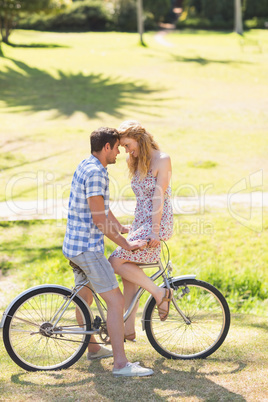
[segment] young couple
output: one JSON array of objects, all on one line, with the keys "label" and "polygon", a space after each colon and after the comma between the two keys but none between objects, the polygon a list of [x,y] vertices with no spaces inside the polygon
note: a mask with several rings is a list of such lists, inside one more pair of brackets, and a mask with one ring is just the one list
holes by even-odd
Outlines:
[{"label": "young couple", "polygon": [[[160,239],[166,240],[172,236],[173,216],[170,197],[172,192],[169,184],[171,176],[171,164],[169,156],[161,151],[150,133],[137,121],[126,121],[121,124],[118,130],[110,128],[101,128],[91,133],[91,156],[80,163],[75,172],[73,177],[69,202],[67,226],[62,251],[74,269],[76,285],[88,278],[95,289],[107,303],[107,324],[112,350],[93,343],[88,344],[88,360],[114,356],[113,376],[147,376],[153,374],[153,370],[142,367],[137,363],[128,362],[124,349],[124,339],[135,341],[135,317],[138,304],[124,326],[123,317],[124,309],[128,308],[137,289],[140,285],[153,295],[157,303],[160,320],[165,320],[168,316],[170,300],[172,296],[171,291],[157,286],[138,266],[139,263],[151,263],[159,260],[160,252]],[[106,166],[115,163],[119,150],[119,146],[123,146],[128,154],[127,162],[132,179],[131,184],[137,200],[134,220],[130,228],[121,225],[109,208],[109,180]],[[107,261],[104,255],[104,235],[119,245]],[[79,293],[90,306],[93,300],[91,291],[85,287]],[[124,297],[119,289],[115,274],[121,275],[124,286]],[[93,335],[90,342],[96,342]],[[127,238],[121,235],[128,232]]]}]

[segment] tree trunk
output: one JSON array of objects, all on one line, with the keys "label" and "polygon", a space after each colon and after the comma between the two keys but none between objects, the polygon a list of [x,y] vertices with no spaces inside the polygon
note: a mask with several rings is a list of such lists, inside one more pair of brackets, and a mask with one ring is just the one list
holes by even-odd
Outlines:
[{"label": "tree trunk", "polygon": [[137,0],[137,20],[138,30],[140,37],[140,44],[144,46],[145,44],[143,40],[144,25],[143,22],[143,7],[142,0]]},{"label": "tree trunk", "polygon": [[234,28],[235,32],[239,34],[239,35],[243,35],[243,28],[242,15],[241,0],[234,0],[234,6],[235,26]]},{"label": "tree trunk", "polygon": [[0,29],[2,40],[4,43],[8,44],[9,42],[9,37],[11,33],[12,29],[13,19],[13,15],[8,9],[4,9],[0,18]]}]

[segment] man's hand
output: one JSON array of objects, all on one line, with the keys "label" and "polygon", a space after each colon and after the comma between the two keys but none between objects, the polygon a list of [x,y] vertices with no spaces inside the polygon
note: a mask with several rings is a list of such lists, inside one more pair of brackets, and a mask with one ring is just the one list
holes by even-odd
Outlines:
[{"label": "man's hand", "polygon": [[160,239],[158,235],[154,233],[149,233],[151,234],[146,237],[146,239],[149,241],[148,246],[151,247],[158,247],[160,244]]},{"label": "man's hand", "polygon": [[127,250],[130,251],[139,250],[137,249],[143,250],[147,245],[147,240],[135,240],[133,241],[127,241],[127,246],[128,246]]}]

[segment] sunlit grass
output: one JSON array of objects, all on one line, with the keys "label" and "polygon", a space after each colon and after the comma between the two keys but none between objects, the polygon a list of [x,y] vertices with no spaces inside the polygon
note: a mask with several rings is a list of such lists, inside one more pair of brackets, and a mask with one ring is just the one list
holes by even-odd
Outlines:
[{"label": "sunlit grass", "polygon": [[[152,132],[164,151],[171,155],[173,167],[172,185],[174,194],[189,195],[187,186],[191,185],[200,193],[200,186],[210,186],[209,193],[226,193],[237,182],[258,170],[267,171],[267,159],[266,155],[268,119],[266,101],[267,97],[268,31],[252,31],[245,34],[250,38],[257,38],[262,44],[262,52],[253,48],[241,47],[238,37],[233,33],[221,33],[198,31],[173,32],[164,38],[174,46],[166,47],[161,45],[154,39],[154,33],[146,34],[147,49],[137,46],[137,34],[115,33],[51,33],[28,31],[16,31],[11,35],[14,43],[33,47],[10,47],[3,45],[4,57],[0,58],[1,150],[1,187],[0,200],[9,199],[59,198],[68,196],[72,174],[80,160],[89,154],[89,134],[94,128],[105,125],[117,127],[122,120],[129,118],[138,119]],[[123,151],[116,165],[108,167],[112,178],[111,194],[112,198],[131,196]],[[264,174],[264,187],[267,191],[267,180]]]},{"label": "sunlit grass", "polygon": [[[263,298],[267,292],[267,224],[266,213],[262,233],[256,233],[242,226],[226,214],[204,214],[206,215],[182,216],[175,218],[175,234],[168,243],[174,268],[174,276],[190,273],[219,287],[226,296],[231,308],[231,325],[229,333],[221,348],[206,360],[198,361],[174,361],[163,358],[152,348],[142,330],[140,321],[143,304],[149,294],[143,296],[137,320],[137,344],[128,342],[125,346],[129,361],[140,361],[143,365],[154,368],[155,376],[151,378],[135,379],[114,379],[111,374],[112,366],[112,359],[88,363],[84,356],[70,369],[60,372],[46,372],[28,373],[16,366],[10,359],[5,350],[2,342],[0,342],[0,365],[5,368],[0,374],[0,384],[1,398],[5,400],[23,401],[28,400],[61,401],[92,400],[127,400],[132,401],[141,399],[152,400],[189,400],[262,401],[266,399],[267,387],[267,300]],[[5,274],[1,279],[0,306],[1,313],[10,301],[21,291],[31,286],[46,283],[57,283],[69,287],[73,286],[73,277],[71,269],[62,254],[61,249],[65,228],[65,221],[21,221],[21,222],[1,222],[1,245],[0,254],[1,268],[6,267]],[[111,241],[106,241],[106,256],[116,247]],[[209,223],[213,231],[205,233],[202,228],[201,221]],[[240,311],[245,311],[251,314],[243,315]]]},{"label": "sunlit grass", "polygon": [[233,315],[231,328],[227,338],[221,347],[216,353],[204,360],[189,361],[175,360],[168,360],[162,357],[152,348],[138,323],[137,328],[137,343],[128,342],[125,346],[127,356],[130,361],[140,361],[142,365],[153,368],[155,375],[150,378],[123,378],[115,379],[111,374],[113,358],[90,363],[86,361],[85,354],[74,366],[67,370],[55,372],[26,372],[12,362],[5,350],[2,342],[0,342],[0,363],[5,369],[1,371],[0,382],[1,398],[5,400],[20,401],[30,400],[55,401],[89,401],[93,399],[97,401],[131,401],[144,400],[197,401],[201,400],[210,401],[265,401],[267,393],[267,372],[268,368],[267,359],[267,319],[253,316]]},{"label": "sunlit grass", "polygon": [[[171,258],[174,268],[173,276],[188,274],[196,274],[197,278],[209,282],[221,290],[228,300],[232,311],[249,312],[267,316],[268,286],[267,266],[268,262],[267,243],[267,223],[266,214],[263,224],[263,231],[258,233],[244,227],[226,213],[208,213],[203,215],[181,216],[175,218],[174,235],[168,242]],[[4,274],[12,274],[17,277],[18,289],[13,289],[15,294],[9,296],[10,301],[18,291],[34,285],[46,283],[56,283],[69,287],[73,286],[73,276],[72,271],[63,255],[61,250],[65,229],[65,221],[23,221],[19,222],[1,222],[1,233],[0,266]],[[106,239],[106,257],[116,248],[114,243]],[[148,293],[142,297],[141,305],[147,299]],[[168,258],[165,250],[162,256],[163,261]]]}]

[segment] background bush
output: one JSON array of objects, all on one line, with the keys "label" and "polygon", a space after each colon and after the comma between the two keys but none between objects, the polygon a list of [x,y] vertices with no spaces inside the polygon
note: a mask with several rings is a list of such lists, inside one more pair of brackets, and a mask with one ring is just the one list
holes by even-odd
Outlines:
[{"label": "background bush", "polygon": [[[118,0],[115,4],[114,23],[116,31],[117,30],[125,32],[137,32],[137,5],[136,0]],[[153,13],[144,11],[144,28],[147,30],[153,30],[157,28],[157,21]]]},{"label": "background bush", "polygon": [[18,27],[23,29],[27,29],[61,31],[102,31],[114,29],[113,11],[109,4],[99,0],[86,0],[82,1],[78,1],[59,13],[53,15],[35,14],[27,16],[19,22]]},{"label": "background bush", "polygon": [[266,18],[267,21],[268,19],[268,0],[244,0],[244,17],[245,19],[249,19],[255,17]]},{"label": "background bush", "polygon": [[190,29],[194,29],[215,30],[219,29],[222,30],[229,30],[233,28],[233,21],[225,21],[222,19],[215,19],[212,21],[207,18],[201,17],[196,17],[194,18],[188,18],[182,21],[178,20],[176,27],[179,29],[187,28]]},{"label": "background bush", "polygon": [[[54,15],[52,14],[48,15],[43,13],[28,15],[21,19],[17,26],[19,29],[31,29],[43,31],[102,31],[113,30],[129,32],[137,32],[137,13],[136,0],[119,0],[114,4],[111,2],[104,2],[100,0],[82,0],[74,3],[70,6]],[[157,28],[156,20],[153,13],[144,11],[144,25],[146,30],[153,30]]]},{"label": "background bush", "polygon": [[[234,25],[234,0],[183,0],[183,7],[184,11],[181,17],[177,23],[177,28],[189,28],[212,29],[232,29]],[[268,0],[242,0],[243,18],[245,22],[245,28],[265,28],[265,22],[268,21]]]},{"label": "background bush", "polygon": [[[27,15],[18,23],[17,27],[24,29],[32,29],[44,31],[101,31],[114,30],[128,32],[137,32],[137,7],[136,0],[118,0],[114,1],[90,0],[81,0],[73,3],[64,9],[59,11],[55,14],[39,14]],[[177,28],[210,29],[217,29],[226,30],[233,29],[234,23],[234,0],[183,0],[183,13],[181,17],[177,22]],[[170,0],[144,0],[144,24],[145,30],[153,30],[157,29],[160,22],[172,22],[174,17]],[[245,28],[264,28],[266,20],[268,22],[268,0],[243,0],[243,17],[245,21]]]},{"label": "background bush", "polygon": [[169,0],[143,0],[143,3],[144,11],[152,14],[155,21],[157,23],[161,22],[165,22],[169,20],[171,15],[172,15],[172,10],[171,1]]}]

